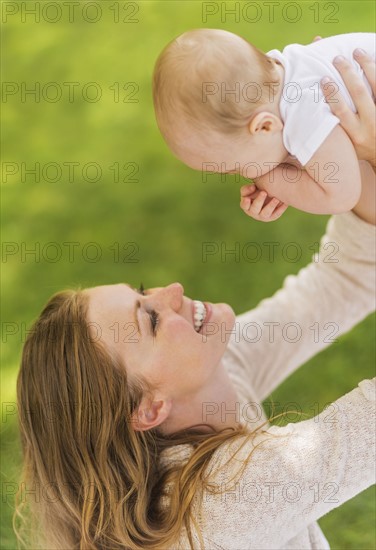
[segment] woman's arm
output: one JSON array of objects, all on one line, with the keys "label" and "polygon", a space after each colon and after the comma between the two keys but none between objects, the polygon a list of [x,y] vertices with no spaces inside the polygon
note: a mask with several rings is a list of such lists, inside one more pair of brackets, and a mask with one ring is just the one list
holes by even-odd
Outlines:
[{"label": "woman's arm", "polygon": [[361,194],[358,202],[352,210],[358,217],[373,225],[376,225],[376,177],[375,166],[372,171],[372,167],[371,164],[365,161],[360,161],[359,164],[362,181]]},{"label": "woman's arm", "polygon": [[[319,415],[307,421],[291,423],[284,427],[270,426],[266,433],[257,435],[253,441],[248,442],[241,448],[244,438],[218,450],[210,468],[211,474],[209,480],[225,492],[221,495],[204,494],[202,518],[211,518],[206,524],[204,532],[208,539],[224,548],[287,548],[287,542],[296,537],[303,536],[298,541],[305,545],[304,530],[317,520],[375,483],[375,410],[376,378],[372,380],[363,380],[356,388],[333,403]],[[233,477],[253,452],[240,477]],[[239,450],[234,460],[228,461]]]},{"label": "woman's arm", "polygon": [[[376,184],[375,175],[367,161],[360,163],[362,179],[362,190],[360,200],[352,212],[334,216],[329,221],[326,235],[322,238],[320,251],[311,264],[296,275],[287,277],[282,288],[273,297],[263,300],[257,308],[237,317],[235,334],[229,343],[228,356],[243,368],[249,381],[261,400],[265,399],[279,384],[297,368],[363,319],[375,309],[375,222]],[[348,62],[337,68],[349,89],[358,112],[354,114],[338,94],[338,103],[331,104],[333,112],[339,117],[361,157],[371,161],[375,154],[375,106],[366,88]],[[366,55],[361,58],[356,58],[364,70],[371,85],[375,91],[375,62]],[[262,194],[255,199],[256,214],[261,215],[263,211],[268,209],[268,203]],[[271,216],[275,205],[271,202],[266,217]],[[243,196],[241,205],[245,208],[247,199]]]},{"label": "woman's arm", "polygon": [[328,223],[326,233],[322,239],[319,252],[308,266],[300,270],[298,274],[287,276],[281,289],[270,298],[264,300],[254,309],[237,317],[234,329],[225,357],[234,362],[244,370],[244,378],[249,381],[260,401],[265,399],[276,387],[296,369],[362,320],[375,309],[375,274],[376,270],[375,227],[359,218],[352,212],[331,217]]}]

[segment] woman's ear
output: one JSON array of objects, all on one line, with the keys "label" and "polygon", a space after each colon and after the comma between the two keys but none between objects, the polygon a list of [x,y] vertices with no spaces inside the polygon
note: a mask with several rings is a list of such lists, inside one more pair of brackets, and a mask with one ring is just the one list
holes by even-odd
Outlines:
[{"label": "woman's ear", "polygon": [[138,408],[132,415],[131,420],[133,427],[136,431],[145,431],[153,428],[159,425],[166,420],[170,412],[172,404],[172,400],[157,400],[159,401],[145,402],[142,401]]},{"label": "woman's ear", "polygon": [[283,124],[279,117],[271,113],[266,111],[262,111],[254,115],[248,125],[249,131],[251,135],[264,134],[270,134],[278,132],[282,130]]}]

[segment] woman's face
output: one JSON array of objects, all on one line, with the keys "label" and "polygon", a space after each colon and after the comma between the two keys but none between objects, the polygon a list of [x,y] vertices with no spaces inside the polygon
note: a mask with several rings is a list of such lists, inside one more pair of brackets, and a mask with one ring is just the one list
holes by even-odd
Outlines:
[{"label": "woman's face", "polygon": [[[107,347],[120,355],[131,379],[133,375],[142,375],[163,398],[174,399],[184,399],[197,393],[215,375],[215,371],[227,346],[235,319],[234,312],[228,304],[221,304],[198,303],[185,296],[183,286],[177,282],[166,287],[148,289],[142,292],[124,284],[109,285],[90,288],[85,290],[89,297],[88,320],[92,323]],[[200,320],[204,316],[202,326]]]}]

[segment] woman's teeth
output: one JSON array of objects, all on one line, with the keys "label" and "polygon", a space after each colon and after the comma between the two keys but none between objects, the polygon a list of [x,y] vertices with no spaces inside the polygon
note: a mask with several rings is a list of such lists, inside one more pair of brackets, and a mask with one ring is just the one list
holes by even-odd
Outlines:
[{"label": "woman's teeth", "polygon": [[206,309],[204,305],[201,301],[196,301],[195,299],[194,304],[194,327],[196,332],[199,332],[206,316]]}]

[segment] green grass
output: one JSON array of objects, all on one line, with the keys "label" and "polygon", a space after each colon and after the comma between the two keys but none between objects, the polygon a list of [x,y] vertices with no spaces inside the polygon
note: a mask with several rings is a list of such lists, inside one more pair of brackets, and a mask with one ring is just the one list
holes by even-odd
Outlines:
[{"label": "green grass", "polygon": [[[327,218],[289,210],[278,223],[262,224],[247,219],[238,208],[239,185],[231,175],[223,183],[216,175],[203,182],[200,173],[190,170],[171,155],[159,134],[154,119],[151,95],[151,74],[157,54],[167,42],[188,28],[205,26],[223,28],[247,37],[265,51],[294,42],[308,43],[317,33],[325,36],[347,32],[373,31],[374,6],[372,1],[343,1],[332,3],[340,8],[333,16],[326,2],[299,2],[303,17],[295,24],[282,19],[282,3],[276,8],[274,22],[270,22],[265,8],[257,23],[217,14],[202,22],[202,2],[178,1],[139,2],[138,23],[113,23],[112,2],[101,1],[102,19],[90,25],[78,15],[75,22],[37,23],[29,16],[25,24],[15,15],[3,27],[3,81],[20,83],[79,82],[74,103],[67,101],[66,93],[58,103],[20,101],[20,95],[11,96],[3,106],[3,161],[27,165],[53,163],[79,162],[78,175],[86,163],[97,162],[104,172],[100,181],[92,184],[79,176],[71,183],[66,169],[58,182],[35,181],[29,175],[23,183],[18,174],[2,186],[3,240],[20,249],[2,265],[2,322],[19,331],[3,337],[2,366],[2,404],[15,401],[15,383],[25,329],[37,315],[51,294],[65,287],[104,284],[127,281],[133,284],[162,285],[178,280],[184,284],[186,295],[211,301],[227,301],[239,314],[279,288],[285,276],[296,272],[310,260],[312,244],[318,241],[323,232]],[[350,390],[361,380],[373,376],[375,318],[371,316],[329,349],[304,366],[273,393],[273,399],[282,403],[297,400],[308,414],[311,403],[318,402],[322,406]],[[369,489],[321,519],[320,523],[333,549],[375,549],[375,492]],[[2,421],[1,482],[16,482],[21,459],[15,414]],[[261,245],[263,253],[260,261],[253,263],[218,254],[202,262],[203,242],[225,243],[228,248],[254,241]],[[1,527],[1,549],[16,548],[11,527],[12,498],[2,504]],[[138,181],[114,182],[110,168],[115,162],[139,165]],[[138,84],[137,103],[115,102],[112,87],[115,82]],[[97,82],[102,91],[102,99],[95,104],[80,99],[81,87],[88,82]],[[291,264],[282,254],[283,245],[292,241],[298,243],[302,251],[300,260]],[[87,261],[91,250],[87,245],[93,241],[102,254],[96,262]],[[266,242],[279,242],[273,263],[268,261]],[[37,243],[40,247],[40,258],[20,254]],[[73,262],[68,257],[66,242],[77,243]],[[114,255],[114,242],[125,248],[118,259]],[[62,250],[61,260],[49,261],[54,250]]]}]

